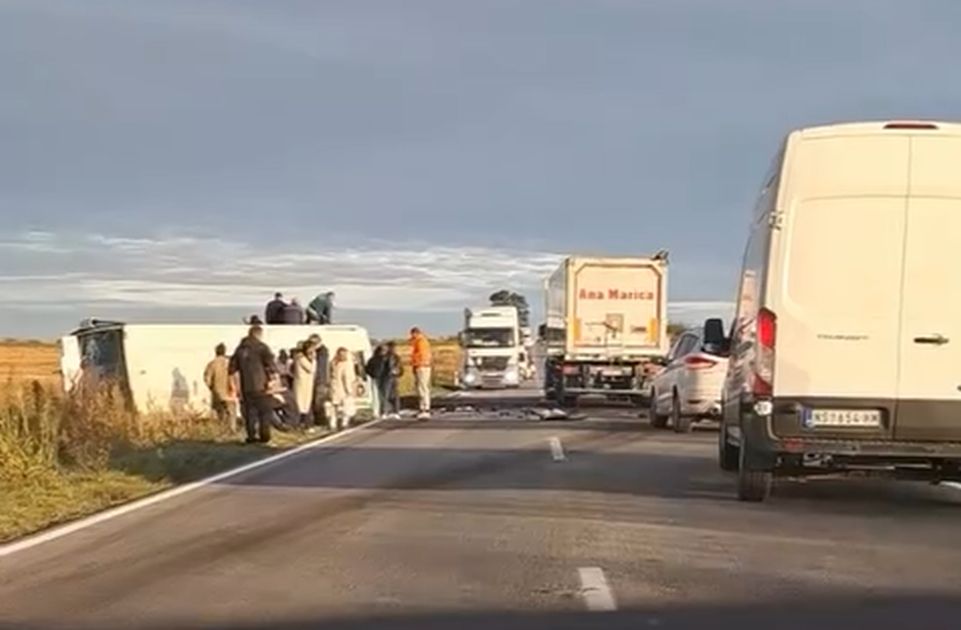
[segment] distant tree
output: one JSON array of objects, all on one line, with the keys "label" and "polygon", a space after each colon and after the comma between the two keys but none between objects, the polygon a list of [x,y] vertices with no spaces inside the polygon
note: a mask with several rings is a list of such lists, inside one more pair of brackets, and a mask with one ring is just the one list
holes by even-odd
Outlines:
[{"label": "distant tree", "polygon": [[500,290],[490,295],[489,300],[493,306],[513,306],[517,308],[520,325],[522,327],[529,327],[530,323],[530,308],[528,303],[526,297],[518,293],[507,290]]}]

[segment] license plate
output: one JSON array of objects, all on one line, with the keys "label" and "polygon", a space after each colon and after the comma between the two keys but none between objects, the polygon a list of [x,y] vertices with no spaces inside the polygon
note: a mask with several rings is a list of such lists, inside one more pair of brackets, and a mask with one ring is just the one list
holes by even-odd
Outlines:
[{"label": "license plate", "polygon": [[881,423],[881,412],[877,410],[835,409],[807,409],[805,415],[805,425],[809,427],[879,427]]},{"label": "license plate", "polygon": [[630,373],[626,370],[618,368],[612,369],[601,369],[601,375],[604,376],[616,377],[623,376]]}]

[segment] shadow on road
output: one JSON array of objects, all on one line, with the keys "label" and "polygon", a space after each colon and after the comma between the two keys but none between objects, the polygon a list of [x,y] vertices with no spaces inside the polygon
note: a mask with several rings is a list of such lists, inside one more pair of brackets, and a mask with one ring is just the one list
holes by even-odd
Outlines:
[{"label": "shadow on road", "polygon": [[774,499],[778,506],[737,503],[733,476],[719,472],[713,457],[668,441],[644,441],[645,452],[616,450],[626,441],[622,434],[607,431],[579,434],[565,438],[566,460],[562,463],[553,462],[545,439],[544,446],[509,449],[486,448],[333,446],[304,457],[295,464],[265,469],[223,481],[226,485],[375,491],[367,500],[376,501],[397,490],[464,491],[468,490],[561,491],[705,501],[739,507],[745,511],[811,514],[885,515],[915,511],[930,517],[936,512],[960,515],[961,494],[916,483],[840,478],[815,479],[802,483],[790,480],[778,481]]},{"label": "shadow on road", "polygon": [[[309,618],[292,621],[249,622],[240,624],[197,621],[187,624],[148,625],[135,620],[119,625],[96,625],[99,629],[134,628],[145,630],[447,630],[583,630],[601,628],[608,630],[638,630],[648,628],[671,630],[844,630],[867,627],[871,630],[902,630],[906,628],[922,628],[926,630],[957,629],[961,618],[961,598],[951,597],[894,595],[889,597],[870,597],[852,595],[848,597],[815,598],[741,605],[706,604],[620,611],[609,613],[563,612],[523,612],[389,614],[330,618]],[[94,627],[73,625],[68,621],[61,625],[30,626],[16,625],[19,630],[82,628]],[[14,628],[0,623],[0,628]]]}]

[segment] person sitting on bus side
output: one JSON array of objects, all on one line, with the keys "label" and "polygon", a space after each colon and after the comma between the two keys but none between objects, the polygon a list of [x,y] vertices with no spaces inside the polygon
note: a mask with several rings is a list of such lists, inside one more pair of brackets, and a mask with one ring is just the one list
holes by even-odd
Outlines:
[{"label": "person sitting on bus side", "polygon": [[282,324],[293,325],[303,325],[306,321],[306,314],[305,310],[300,304],[297,298],[292,298],[290,303],[285,305],[281,315]]},{"label": "person sitting on bus side", "polygon": [[277,292],[274,297],[275,298],[266,304],[265,311],[265,320],[268,325],[285,323],[283,314],[287,305],[281,293]]}]

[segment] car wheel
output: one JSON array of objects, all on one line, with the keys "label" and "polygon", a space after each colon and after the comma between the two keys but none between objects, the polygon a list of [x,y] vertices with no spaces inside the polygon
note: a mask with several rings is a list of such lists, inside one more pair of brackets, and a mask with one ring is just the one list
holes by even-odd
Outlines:
[{"label": "car wheel", "polygon": [[739,449],[737,487],[738,499],[742,501],[755,502],[761,502],[769,498],[773,479],[773,472],[765,470],[753,470],[749,468],[746,459],[747,448],[742,435],[742,443]]},{"label": "car wheel", "polygon": [[723,417],[720,422],[720,428],[718,434],[718,460],[721,470],[729,472],[737,471],[738,467],[739,449],[728,441],[726,426]]},{"label": "car wheel", "polygon": [[681,414],[681,406],[679,397],[675,391],[672,399],[671,420],[674,432],[679,433],[690,433],[692,430],[692,417]]},{"label": "car wheel", "polygon": [[657,393],[652,390],[651,395],[649,413],[649,418],[651,426],[655,428],[663,428],[666,426],[667,418],[666,416],[659,415],[657,411]]}]

